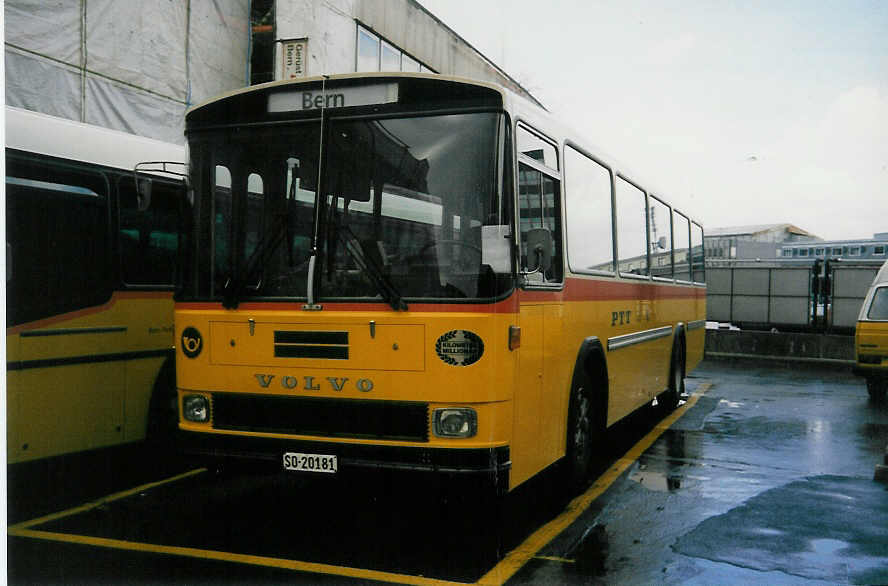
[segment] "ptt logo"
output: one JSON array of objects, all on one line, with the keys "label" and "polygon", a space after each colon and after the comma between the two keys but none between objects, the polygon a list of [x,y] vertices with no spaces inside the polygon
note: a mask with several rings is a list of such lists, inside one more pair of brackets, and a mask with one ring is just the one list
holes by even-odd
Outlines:
[{"label": "ptt logo", "polygon": [[188,327],[182,332],[181,342],[183,353],[190,358],[196,358],[200,353],[202,349],[202,337],[199,331],[193,327]]}]

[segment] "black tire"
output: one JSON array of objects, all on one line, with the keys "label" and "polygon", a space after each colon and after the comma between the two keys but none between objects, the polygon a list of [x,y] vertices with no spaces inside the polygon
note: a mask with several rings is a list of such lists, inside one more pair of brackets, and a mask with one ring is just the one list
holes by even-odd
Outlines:
[{"label": "black tire", "polygon": [[888,394],[888,380],[883,379],[867,378],[867,389],[870,399],[875,402],[883,402],[886,398],[886,394]]},{"label": "black tire", "polygon": [[571,394],[568,413],[568,431],[565,464],[568,483],[574,491],[582,489],[588,484],[595,453],[601,453],[605,429],[605,420],[600,401],[596,401],[596,397],[588,380],[584,380],[581,385],[576,385]]},{"label": "black tire", "polygon": [[173,448],[175,436],[178,429],[178,401],[176,389],[175,366],[174,360],[168,359],[161,367],[154,385],[149,405],[146,433],[147,444],[154,449],[167,450]]},{"label": "black tire", "polygon": [[680,399],[685,393],[685,380],[686,368],[685,353],[683,341],[679,337],[674,345],[670,367],[669,380],[669,385],[667,391],[661,394],[658,398],[658,404],[664,412],[672,412],[678,405]]}]

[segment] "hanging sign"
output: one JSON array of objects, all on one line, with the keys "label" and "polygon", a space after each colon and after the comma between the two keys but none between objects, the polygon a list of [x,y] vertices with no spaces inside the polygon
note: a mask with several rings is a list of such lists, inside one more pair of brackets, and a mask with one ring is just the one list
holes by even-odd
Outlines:
[{"label": "hanging sign", "polygon": [[282,75],[281,79],[286,80],[307,77],[307,59],[308,55],[307,48],[308,39],[299,39],[297,40],[284,40],[280,41],[282,48]]}]

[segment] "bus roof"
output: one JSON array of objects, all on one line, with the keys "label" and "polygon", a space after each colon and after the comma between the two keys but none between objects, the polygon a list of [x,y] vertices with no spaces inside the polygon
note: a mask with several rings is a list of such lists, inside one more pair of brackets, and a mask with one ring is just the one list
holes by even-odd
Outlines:
[{"label": "bus roof", "polygon": [[44,114],[7,106],[5,110],[5,133],[6,147],[65,159],[109,166],[131,171],[138,162],[163,161],[186,163],[186,152],[183,146]]},{"label": "bus roof", "polygon": [[333,81],[354,79],[393,78],[415,78],[470,85],[487,88],[501,94],[504,107],[512,116],[533,126],[535,130],[546,134],[559,145],[565,142],[577,147],[620,176],[653,195],[664,199],[668,204],[698,225],[703,225],[697,218],[686,211],[683,205],[677,205],[669,192],[660,190],[631,167],[608,155],[606,151],[549,112],[532,101],[507,88],[495,83],[439,74],[398,72],[368,72],[364,73],[350,73],[277,81],[237,89],[211,99],[193,107],[186,114],[186,119],[195,111],[236,96],[290,85],[319,83],[323,80]]}]

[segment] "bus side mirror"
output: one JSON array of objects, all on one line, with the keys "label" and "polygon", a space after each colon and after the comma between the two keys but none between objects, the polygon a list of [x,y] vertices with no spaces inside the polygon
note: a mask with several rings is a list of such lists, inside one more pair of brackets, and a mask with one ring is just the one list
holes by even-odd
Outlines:
[{"label": "bus side mirror", "polygon": [[527,231],[526,245],[528,271],[526,274],[544,273],[551,268],[552,260],[551,256],[554,240],[551,231],[546,228],[537,228]]},{"label": "bus side mirror", "polygon": [[133,170],[133,178],[136,186],[138,211],[143,212],[148,210],[151,202],[152,184],[152,175],[177,179],[181,181],[185,187],[183,194],[187,194],[190,189],[188,184],[187,167],[186,163],[162,161],[152,161],[137,163]]},{"label": "bus side mirror", "polygon": [[150,209],[152,188],[152,180],[149,178],[140,178],[137,184],[137,208],[139,212],[144,212]]}]

